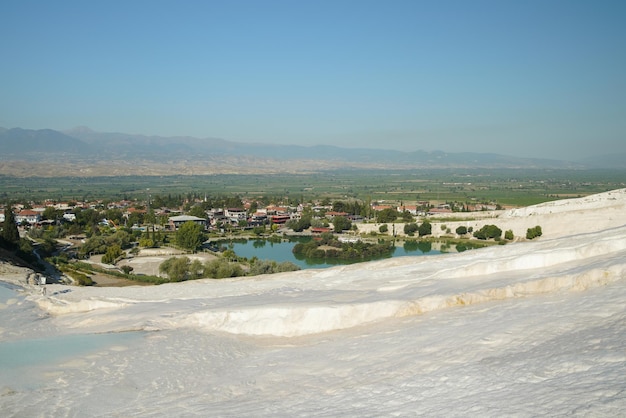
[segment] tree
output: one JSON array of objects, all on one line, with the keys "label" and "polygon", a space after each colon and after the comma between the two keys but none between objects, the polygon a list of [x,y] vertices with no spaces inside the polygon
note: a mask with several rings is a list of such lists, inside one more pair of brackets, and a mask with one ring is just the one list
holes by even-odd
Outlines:
[{"label": "tree", "polygon": [[514,239],[514,235],[512,230],[506,230],[505,233],[504,238],[507,240],[512,240]]},{"label": "tree", "polygon": [[460,226],[456,228],[455,232],[459,235],[463,235],[467,234],[468,230],[467,227],[463,226]]},{"label": "tree", "polygon": [[499,240],[502,234],[502,230],[494,225],[484,225],[480,230],[473,232],[473,236],[478,239],[485,240],[492,238]]},{"label": "tree", "polygon": [[419,236],[421,236],[430,235],[432,232],[432,225],[427,220],[420,225],[419,226],[418,230]]},{"label": "tree", "polygon": [[51,206],[47,206],[42,214],[42,218],[44,219],[51,220],[56,220],[56,219],[61,217],[62,216],[61,211],[57,210],[53,207]]},{"label": "tree", "polygon": [[195,205],[188,211],[188,215],[194,216],[205,219],[207,215],[206,213],[201,206],[197,205]]},{"label": "tree", "polygon": [[417,223],[406,223],[404,227],[404,232],[406,235],[413,236],[415,232],[417,232],[419,229]]},{"label": "tree", "polygon": [[191,262],[189,258],[185,256],[181,257],[173,257],[166,260],[160,264],[159,269],[160,273],[165,273],[169,277],[170,281],[182,281],[187,279],[189,275]]},{"label": "tree", "polygon": [[387,233],[388,231],[388,225],[386,224],[384,224],[379,227],[379,232],[382,233]]},{"label": "tree", "polygon": [[529,228],[527,229],[526,238],[531,240],[535,238],[539,237],[542,235],[542,231],[541,226],[536,226],[533,228]]},{"label": "tree", "polygon": [[343,216],[335,216],[333,219],[333,224],[335,232],[341,233],[344,230],[348,230],[350,229],[352,225],[351,221],[347,218]]},{"label": "tree", "polygon": [[18,228],[15,220],[15,216],[12,210],[11,205],[7,205],[4,211],[5,215],[5,219],[2,234],[2,236],[7,243],[12,244],[17,244],[20,240]]},{"label": "tree", "polygon": [[132,266],[128,265],[125,265],[121,267],[122,271],[126,274],[131,274],[134,269]]},{"label": "tree", "polygon": [[294,219],[287,222],[286,226],[290,228],[295,232],[301,232],[305,229],[309,228],[311,225],[311,216],[303,216],[299,219]]},{"label": "tree", "polygon": [[102,263],[108,264],[112,264],[115,263],[116,259],[121,256],[122,256],[123,253],[120,246],[118,245],[113,245],[109,247],[108,248],[105,254],[102,258]]},{"label": "tree", "polygon": [[203,274],[204,271],[204,267],[201,261],[200,261],[196,259],[191,262],[191,263],[189,267],[189,274],[190,278],[194,279],[201,278]]},{"label": "tree", "polygon": [[242,268],[238,264],[229,262],[228,259],[223,258],[219,258],[214,260],[208,261],[204,264],[204,268],[203,273],[204,277],[209,277],[218,279],[223,278],[235,277],[242,276],[244,273]]},{"label": "tree", "polygon": [[184,249],[191,251],[194,251],[201,246],[203,240],[202,227],[192,221],[189,221],[182,224],[176,233],[176,241],[177,245]]},{"label": "tree", "polygon": [[394,222],[397,219],[398,215],[398,211],[392,208],[387,208],[380,211],[377,216],[377,221],[380,223]]}]

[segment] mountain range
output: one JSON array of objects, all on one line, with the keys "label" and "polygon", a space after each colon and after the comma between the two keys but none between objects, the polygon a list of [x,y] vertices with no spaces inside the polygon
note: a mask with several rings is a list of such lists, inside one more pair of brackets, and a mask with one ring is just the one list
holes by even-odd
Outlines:
[{"label": "mountain range", "polygon": [[[526,158],[490,153],[423,151],[408,152],[363,148],[347,148],[325,145],[314,146],[278,145],[236,142],[215,138],[197,138],[185,136],[165,137],[118,133],[107,133],[97,132],[85,127],[79,127],[65,131],[58,131],[50,129],[35,130],[18,128],[0,128],[0,160],[2,164],[0,174],[14,174],[6,171],[10,162],[55,163],[71,162],[75,164],[96,167],[104,163],[119,167],[117,175],[123,174],[126,169],[132,175],[132,167],[151,166],[155,168],[150,174],[168,174],[183,162],[188,166],[211,166],[211,172],[236,172],[248,171],[253,167],[261,172],[282,171],[302,171],[344,168],[370,168],[390,169],[471,167],[476,168],[626,168],[626,156],[597,156],[576,162],[535,158]],[[168,173],[157,167],[169,165]]]}]

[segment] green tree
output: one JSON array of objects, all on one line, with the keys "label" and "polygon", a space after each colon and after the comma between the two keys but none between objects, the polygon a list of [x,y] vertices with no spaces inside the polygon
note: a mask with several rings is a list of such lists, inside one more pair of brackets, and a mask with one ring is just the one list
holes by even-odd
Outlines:
[{"label": "green tree", "polygon": [[201,278],[203,276],[204,268],[202,262],[196,259],[191,262],[191,263],[189,267],[189,274],[190,278],[195,279]]},{"label": "green tree", "polygon": [[460,226],[456,228],[455,232],[459,235],[463,235],[467,234],[468,230],[467,227],[463,226]]},{"label": "green tree", "polygon": [[300,232],[310,227],[311,225],[311,216],[303,216],[299,219],[294,219],[287,222],[286,226],[290,228],[295,232]]},{"label": "green tree", "polygon": [[185,280],[189,277],[190,271],[191,262],[189,258],[185,256],[181,257],[172,257],[166,260],[160,264],[159,269],[160,273],[166,273],[170,280],[171,281],[177,282]]},{"label": "green tree", "polygon": [[542,231],[541,226],[536,226],[533,228],[529,228],[527,229],[526,238],[531,240],[535,238],[539,237],[542,235]]},{"label": "green tree", "polygon": [[121,267],[121,268],[125,274],[131,274],[134,269],[132,266],[128,265],[125,265]]},{"label": "green tree", "polygon": [[102,259],[102,263],[109,264],[113,264],[116,260],[118,257],[122,256],[123,253],[120,246],[118,245],[113,245],[109,247],[108,248],[105,254],[103,255]]},{"label": "green tree", "polygon": [[347,218],[343,216],[335,216],[333,219],[333,224],[335,232],[341,233],[344,230],[348,230],[350,229],[352,225],[351,221]]},{"label": "green tree", "polygon": [[51,220],[56,220],[61,217],[62,217],[61,211],[57,210],[53,207],[51,206],[47,206],[42,214],[42,218],[44,219]]},{"label": "green tree", "polygon": [[15,216],[12,210],[11,205],[7,205],[4,211],[5,217],[3,229],[2,234],[3,239],[8,243],[12,245],[17,244],[20,240],[18,228],[15,220]]},{"label": "green tree", "polygon": [[388,231],[388,225],[386,224],[384,224],[379,227],[379,232],[382,233],[387,233]]},{"label": "green tree", "polygon": [[144,217],[144,220],[146,223],[153,224],[157,223],[157,219],[154,211],[151,207]]},{"label": "green tree", "polygon": [[232,263],[228,261],[228,259],[223,258],[219,258],[215,260],[207,261],[204,265],[204,276],[218,279],[225,278],[242,276],[244,273],[242,268],[236,263]]},{"label": "green tree", "polygon": [[417,223],[406,223],[404,227],[404,232],[406,235],[413,236],[415,232],[417,232],[419,229]]},{"label": "green tree", "polygon": [[177,232],[175,237],[177,245],[184,249],[191,251],[195,251],[198,247],[199,248],[203,241],[202,227],[192,221],[188,221],[181,225]]},{"label": "green tree", "polygon": [[152,239],[144,237],[140,238],[138,243],[140,247],[149,248],[155,247],[154,246],[154,242]]},{"label": "green tree", "polygon": [[514,239],[514,235],[512,230],[506,230],[505,233],[504,238],[507,240],[512,240]]},{"label": "green tree", "polygon": [[193,216],[195,216],[201,218],[206,219],[206,213],[203,208],[199,205],[195,205],[189,210],[188,215]]},{"label": "green tree", "polygon": [[480,230],[473,232],[473,236],[478,239],[485,240],[492,238],[499,240],[502,235],[502,230],[494,225],[484,225]]},{"label": "green tree", "polygon": [[418,230],[419,236],[423,236],[432,234],[432,225],[427,220],[420,225],[419,226]]},{"label": "green tree", "polygon": [[377,222],[381,223],[394,222],[398,217],[398,211],[392,208],[387,208],[378,212],[377,218]]}]

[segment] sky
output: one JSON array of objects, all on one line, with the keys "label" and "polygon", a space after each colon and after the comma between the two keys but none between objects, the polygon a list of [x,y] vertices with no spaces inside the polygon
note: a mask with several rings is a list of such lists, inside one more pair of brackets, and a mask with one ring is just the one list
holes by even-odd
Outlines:
[{"label": "sky", "polygon": [[277,1],[48,1],[2,2],[0,33],[0,127],[62,130],[85,125],[96,131],[168,136],[183,135],[259,143],[344,146],[389,149],[493,152],[524,157],[578,159],[589,155],[626,153],[626,2],[602,0],[454,1],[391,0]]}]

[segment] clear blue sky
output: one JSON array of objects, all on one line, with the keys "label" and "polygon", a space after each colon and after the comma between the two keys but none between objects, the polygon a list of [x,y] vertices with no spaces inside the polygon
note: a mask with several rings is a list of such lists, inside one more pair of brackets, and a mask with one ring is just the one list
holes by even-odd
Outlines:
[{"label": "clear blue sky", "polygon": [[82,124],[98,131],[222,138],[237,141],[311,145],[318,144],[410,150],[472,151],[575,159],[590,154],[626,152],[626,1],[576,0],[349,1],[345,0],[323,1],[5,1],[0,4],[0,127],[68,129]]}]

